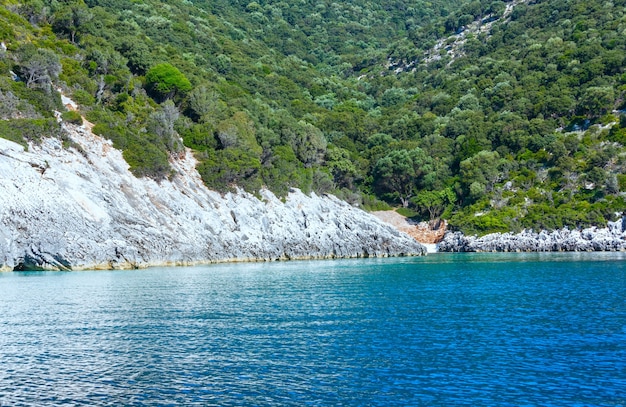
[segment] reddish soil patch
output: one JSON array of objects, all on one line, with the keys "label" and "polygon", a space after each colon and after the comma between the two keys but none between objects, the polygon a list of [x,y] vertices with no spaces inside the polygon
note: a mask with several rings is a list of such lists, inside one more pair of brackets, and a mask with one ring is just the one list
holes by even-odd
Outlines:
[{"label": "reddish soil patch", "polygon": [[376,211],[371,213],[384,222],[393,226],[400,231],[408,234],[421,243],[439,243],[443,238],[445,234],[447,225],[445,221],[436,222],[435,224],[430,224],[427,222],[422,222],[416,223],[394,211]]}]

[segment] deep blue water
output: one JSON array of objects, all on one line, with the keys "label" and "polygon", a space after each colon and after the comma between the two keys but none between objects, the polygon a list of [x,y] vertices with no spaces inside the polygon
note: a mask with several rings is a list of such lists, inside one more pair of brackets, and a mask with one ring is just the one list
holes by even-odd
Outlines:
[{"label": "deep blue water", "polygon": [[581,254],[445,254],[416,258],[238,264],[185,268],[158,268],[130,271],[0,273],[0,406],[61,405],[380,406],[461,405],[626,406],[626,254],[585,253]]}]

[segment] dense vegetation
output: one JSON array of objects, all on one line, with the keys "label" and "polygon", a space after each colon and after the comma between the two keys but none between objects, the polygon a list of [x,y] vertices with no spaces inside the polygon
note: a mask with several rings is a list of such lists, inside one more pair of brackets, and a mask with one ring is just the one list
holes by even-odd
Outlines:
[{"label": "dense vegetation", "polygon": [[[0,136],[26,144],[46,134],[62,136],[51,112],[61,109],[58,87],[80,104],[80,110],[95,126],[93,131],[114,141],[136,175],[162,179],[172,175],[169,161],[186,146],[196,151],[199,172],[209,187],[223,191],[237,185],[253,192],[264,186],[283,196],[292,187],[320,193],[330,192],[369,209],[398,205],[423,219],[447,218],[453,226],[468,232],[600,225],[624,210],[626,122],[622,113],[626,88],[626,1],[602,2],[598,0],[490,1],[302,1],[295,5],[280,1],[105,0],[3,1],[0,10],[0,39],[7,47],[0,50]],[[64,119],[80,124],[81,118],[68,113]]]}]

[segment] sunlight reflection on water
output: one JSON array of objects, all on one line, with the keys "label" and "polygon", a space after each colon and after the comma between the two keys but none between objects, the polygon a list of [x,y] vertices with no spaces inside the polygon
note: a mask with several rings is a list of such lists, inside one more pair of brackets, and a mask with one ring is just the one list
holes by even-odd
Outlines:
[{"label": "sunlight reflection on water", "polygon": [[0,406],[57,405],[365,405],[380,406],[429,405],[626,405],[626,270],[623,253],[580,253],[576,254],[440,254],[422,258],[384,259],[218,265],[204,267],[64,273],[8,273],[0,275]]}]

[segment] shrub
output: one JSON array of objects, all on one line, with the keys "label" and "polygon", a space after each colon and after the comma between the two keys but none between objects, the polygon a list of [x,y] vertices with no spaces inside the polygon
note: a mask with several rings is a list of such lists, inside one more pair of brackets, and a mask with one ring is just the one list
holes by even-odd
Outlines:
[{"label": "shrub", "polygon": [[43,137],[59,137],[61,134],[60,127],[55,119],[14,119],[10,120],[0,120],[0,137],[16,142],[26,147],[29,142],[40,143]]},{"label": "shrub", "polygon": [[82,117],[79,112],[71,110],[64,112],[61,116],[62,119],[67,122],[78,125],[82,125],[83,121]]},{"label": "shrub", "polygon": [[73,93],[73,99],[79,104],[83,106],[93,106],[96,102],[94,97],[89,93],[84,90],[80,89],[79,90],[75,90]]},{"label": "shrub", "polygon": [[168,159],[167,153],[161,150],[153,144],[142,142],[138,139],[130,141],[128,148],[123,151],[123,157],[130,166],[131,172],[138,177],[147,177],[152,178],[158,181],[164,179],[170,174],[171,170]]}]

